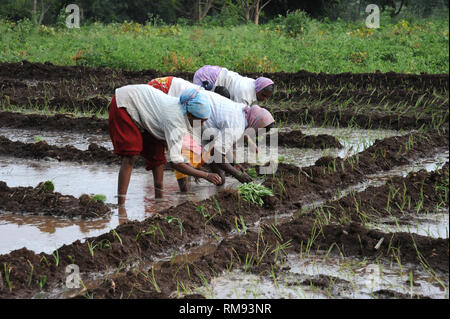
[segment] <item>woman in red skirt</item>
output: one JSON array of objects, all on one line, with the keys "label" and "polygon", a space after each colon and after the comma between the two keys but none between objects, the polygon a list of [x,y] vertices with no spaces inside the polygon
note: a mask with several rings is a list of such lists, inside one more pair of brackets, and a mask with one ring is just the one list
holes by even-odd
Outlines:
[{"label": "woman in red skirt", "polygon": [[188,175],[205,179],[216,185],[221,184],[221,177],[217,174],[204,172],[191,166],[181,154],[183,135],[192,131],[193,120],[198,120],[202,123],[208,119],[211,111],[208,99],[200,91],[193,89],[186,89],[179,98],[168,96],[159,90],[145,84],[143,85],[130,85],[116,89],[115,94],[110,104],[109,111],[109,130],[115,153],[122,157],[122,162],[119,173],[118,182],[118,205],[124,205],[128,187],[134,163],[138,155],[144,156],[147,164],[146,169],[153,171],[155,188],[155,196],[160,198],[163,185],[163,166],[166,161],[164,153],[166,147],[168,151],[168,160],[176,170]]}]

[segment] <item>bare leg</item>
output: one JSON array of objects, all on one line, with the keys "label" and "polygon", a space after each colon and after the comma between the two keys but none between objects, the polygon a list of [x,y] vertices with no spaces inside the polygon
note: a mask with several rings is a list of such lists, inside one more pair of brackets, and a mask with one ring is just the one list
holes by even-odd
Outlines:
[{"label": "bare leg", "polygon": [[162,198],[163,196],[163,185],[164,169],[164,165],[160,165],[152,169],[154,181],[155,194],[155,198]]},{"label": "bare leg", "polygon": [[122,206],[125,202],[125,201],[130,179],[135,160],[136,160],[137,156],[123,156],[118,178],[118,204]]},{"label": "bare leg", "polygon": [[190,189],[190,182],[189,177],[186,177],[182,178],[177,180],[181,193],[182,192],[188,192]]}]

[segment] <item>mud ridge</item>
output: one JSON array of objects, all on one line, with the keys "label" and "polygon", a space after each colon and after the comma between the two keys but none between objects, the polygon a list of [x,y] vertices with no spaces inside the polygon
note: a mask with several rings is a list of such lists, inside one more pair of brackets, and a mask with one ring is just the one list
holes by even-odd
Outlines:
[{"label": "mud ridge", "polygon": [[441,123],[448,123],[449,117],[448,110],[440,112],[440,114],[434,117],[431,115],[420,115],[388,114],[379,111],[373,112],[367,110],[356,112],[353,110],[330,110],[326,107],[308,108],[304,107],[287,110],[274,110],[273,115],[276,121],[281,121],[287,123],[303,124],[308,125],[312,123],[317,126],[326,126],[339,127],[354,126],[365,129],[392,129],[397,130],[414,129],[418,129],[422,127],[432,127]]},{"label": "mud ridge", "polygon": [[90,219],[108,216],[111,212],[110,208],[101,201],[93,198],[85,194],[77,198],[70,195],[64,195],[53,190],[53,185],[43,182],[35,187],[8,187],[5,182],[0,181],[0,213],[5,212],[21,213],[29,215],[47,215],[70,218]]},{"label": "mud ridge", "polygon": [[[448,74],[400,74],[392,72],[382,73],[381,72],[356,74],[352,73],[329,74],[321,73],[313,73],[305,71],[301,71],[294,73],[277,72],[275,73],[242,73],[242,75],[254,78],[261,76],[270,77],[274,82],[283,87],[303,85],[311,88],[333,86],[341,88],[343,87],[360,88],[374,87],[381,88],[385,90],[436,89],[442,91],[448,91],[449,78]],[[193,72],[181,72],[170,74],[153,70],[135,71],[129,71],[107,68],[97,68],[78,66],[57,66],[47,62],[45,64],[24,61],[15,63],[0,63],[0,77],[9,78],[13,73],[15,77],[26,79],[43,80],[53,80],[62,78],[71,79],[84,78],[93,76],[104,79],[112,78],[114,79],[118,78],[146,80],[161,76],[173,75],[187,79],[193,79]]]},{"label": "mud ridge", "polygon": [[398,137],[392,137],[377,141],[367,149],[344,160],[340,158],[325,157],[319,158],[313,166],[301,168],[288,164],[279,164],[275,176],[269,176],[263,184],[272,189],[281,202],[301,205],[301,203],[321,199],[330,199],[333,194],[331,190],[346,187],[364,180],[365,176],[382,171],[388,171],[394,167],[407,164],[419,158],[430,156],[435,152],[449,146],[448,129],[444,135],[437,132],[421,133],[413,133]]},{"label": "mud ridge", "polygon": [[393,177],[389,179],[385,185],[374,187],[369,187],[364,191],[351,194],[345,196],[336,201],[327,202],[322,209],[317,210],[308,215],[319,215],[323,213],[323,217],[332,221],[349,222],[349,221],[365,223],[371,221],[375,221],[379,218],[384,217],[402,217],[403,222],[413,213],[427,214],[435,212],[436,207],[444,208],[448,206],[448,189],[449,165],[448,161],[441,170],[430,172],[423,170],[416,173],[411,173],[406,177]]}]

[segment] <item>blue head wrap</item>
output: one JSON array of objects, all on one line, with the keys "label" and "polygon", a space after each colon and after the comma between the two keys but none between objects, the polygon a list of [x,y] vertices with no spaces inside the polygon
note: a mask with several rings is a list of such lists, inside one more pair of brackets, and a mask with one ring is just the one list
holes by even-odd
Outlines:
[{"label": "blue head wrap", "polygon": [[212,91],[213,87],[213,84],[209,83],[211,82],[206,81],[202,81],[202,85],[201,85],[205,90]]},{"label": "blue head wrap", "polygon": [[190,88],[183,91],[180,97],[180,102],[182,106],[182,110],[183,114],[190,113],[197,118],[201,119],[205,119],[209,118],[211,111],[210,103],[207,97],[203,94],[194,88]]}]

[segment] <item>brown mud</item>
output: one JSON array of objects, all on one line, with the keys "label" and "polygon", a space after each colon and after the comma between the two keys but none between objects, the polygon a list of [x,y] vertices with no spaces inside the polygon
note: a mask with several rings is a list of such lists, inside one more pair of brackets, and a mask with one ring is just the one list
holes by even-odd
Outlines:
[{"label": "brown mud", "polygon": [[276,120],[288,123],[294,123],[307,125],[313,123],[317,126],[339,126],[337,127],[353,126],[366,129],[393,129],[397,130],[418,129],[422,127],[429,127],[434,122],[435,124],[442,123],[448,123],[449,115],[448,110],[441,112],[438,116],[428,115],[423,115],[387,114],[381,111],[373,112],[369,110],[360,110],[358,113],[353,110],[330,110],[327,106],[323,107],[308,108],[304,107],[287,110],[274,110],[273,115]]},{"label": "brown mud", "polygon": [[[105,119],[101,119],[95,116],[91,117],[87,117],[75,118],[67,114],[58,114],[53,116],[34,114],[25,114],[13,112],[0,112],[0,126],[5,127],[19,129],[34,129],[44,131],[50,131],[73,132],[101,134],[109,134],[108,127],[108,121]],[[278,138],[279,144],[290,147],[299,148],[324,149],[325,148],[342,148],[342,146],[336,138],[330,135],[323,134],[316,136],[307,135],[298,130],[294,130],[290,132],[278,132]]]},{"label": "brown mud", "polygon": [[307,135],[298,130],[287,132],[278,132],[278,145],[281,146],[300,148],[317,149],[336,148],[340,149],[344,147],[342,145],[337,138],[329,135],[324,134],[316,135],[318,136]]},{"label": "brown mud", "polygon": [[[448,74],[426,74],[416,75],[391,73],[355,74],[348,73],[336,74],[316,74],[302,71],[295,73],[281,73],[265,74],[277,82],[277,92],[269,103],[275,112],[276,121],[282,120],[298,123],[308,123],[313,117],[317,125],[323,124],[344,126],[357,124],[363,128],[416,128],[435,122],[448,122]],[[107,112],[108,103],[116,88],[126,85],[147,83],[152,78],[169,75],[179,76],[188,80],[192,79],[193,73],[165,74],[151,70],[137,72],[104,68],[92,68],[76,66],[56,66],[49,63],[43,64],[24,61],[19,63],[0,63],[0,70],[0,108],[7,108],[11,106],[35,109],[48,109],[67,112],[75,111],[90,112]],[[294,109],[288,111],[277,108],[278,103],[287,99],[293,103]],[[408,106],[391,110],[391,114],[383,114],[382,110],[385,105],[393,106],[400,103]],[[334,106],[339,100],[346,104],[346,110],[336,110]],[[435,110],[440,110],[439,118],[433,118]],[[248,76],[260,76],[260,74],[242,74]],[[300,105],[309,105],[306,108]]]},{"label": "brown mud", "polygon": [[[305,71],[300,71],[295,73],[275,72],[277,73],[242,73],[242,75],[254,78],[261,76],[269,77],[278,85],[286,87],[299,85],[311,87],[311,88],[332,86],[339,87],[347,87],[364,89],[368,87],[375,87],[387,90],[412,90],[434,89],[448,91],[449,79],[448,74],[401,74],[392,72],[382,73],[381,72],[356,74],[352,73],[329,74],[321,73],[313,73]],[[95,68],[79,66],[60,66],[54,65],[48,62],[44,64],[24,61],[15,63],[0,63],[0,77],[7,78],[14,74],[15,77],[23,79],[42,80],[55,80],[63,78],[68,79],[82,79],[92,77],[96,77],[104,79],[121,79],[129,81],[133,78],[141,82],[138,83],[146,83],[150,79],[162,76],[167,76],[167,73],[152,70],[136,71],[129,71],[117,69],[105,68]],[[193,79],[193,73],[189,72],[169,74],[188,79]]]},{"label": "brown mud", "polygon": [[108,121],[95,116],[89,117],[74,117],[70,114],[43,115],[39,114],[28,114],[13,112],[0,112],[0,126],[15,129],[34,129],[44,131],[78,132],[96,134],[109,134],[108,125]]},{"label": "brown mud", "polygon": [[54,191],[44,183],[40,183],[37,187],[8,187],[6,183],[0,181],[0,214],[3,211],[33,215],[49,215],[61,217],[88,219],[103,217],[110,215],[111,211],[109,207],[99,200],[92,199],[89,195],[84,194],[77,198],[70,195],[64,195]]},{"label": "brown mud", "polygon": [[[403,262],[420,263],[420,259],[425,260],[433,269],[438,270],[448,271],[448,261],[437,261],[444,256],[448,256],[448,239],[430,239],[421,236],[404,233],[388,234],[376,231],[370,231],[357,224],[352,224],[345,226],[330,225],[326,226],[317,226],[316,221],[305,217],[285,223],[276,225],[279,235],[274,234],[272,226],[262,227],[259,232],[248,231],[246,235],[235,237],[229,240],[223,240],[214,252],[206,254],[193,262],[185,260],[181,262],[167,261],[159,264],[155,264],[148,270],[136,267],[128,271],[109,278],[99,286],[88,290],[86,296],[97,298],[164,298],[169,297],[180,288],[181,283],[185,286],[201,286],[225,270],[229,271],[236,268],[245,268],[247,272],[261,275],[268,276],[273,269],[276,274],[281,269],[280,264],[288,253],[305,253],[305,248],[312,238],[316,238],[310,247],[312,251],[319,249],[331,249],[333,253],[339,251],[346,256],[364,256],[373,259],[381,257],[394,260],[395,256],[399,256]],[[375,249],[380,238],[386,238],[386,243]],[[287,248],[278,251],[278,256],[275,252],[280,245],[288,243]],[[264,249],[268,250],[266,255],[260,254]]]},{"label": "brown mud", "polygon": [[389,170],[396,166],[404,165],[433,154],[437,149],[448,148],[449,142],[447,129],[445,134],[436,132],[420,133],[412,133],[404,136],[387,138],[382,140],[378,140],[371,146],[362,152],[354,155],[344,160],[340,158],[325,157],[318,159],[313,166],[301,168],[293,165],[283,164],[279,165],[275,176],[269,176],[263,184],[271,188],[283,203],[289,203],[299,206],[302,202],[320,199],[331,199],[333,192],[336,188],[340,189],[359,182],[367,175]]},{"label": "brown mud", "polygon": [[[62,147],[47,144],[44,140],[36,143],[25,143],[18,141],[12,141],[4,137],[0,136],[0,154],[6,156],[13,156],[19,158],[24,158],[41,159],[61,161],[69,161],[81,163],[100,163],[108,165],[117,164],[115,165],[120,165],[121,161],[120,157],[114,154],[112,151],[105,148],[94,143],[90,144],[87,150],[80,150],[70,145]],[[145,166],[145,161],[140,157],[136,162],[135,167],[141,167]]]},{"label": "brown mud", "polygon": [[[235,191],[223,191],[212,198],[198,203],[190,202],[170,208],[154,218],[139,222],[129,222],[121,225],[113,232],[89,239],[83,243],[79,241],[58,248],[58,266],[54,254],[36,254],[25,249],[17,250],[0,257],[0,261],[8,271],[10,285],[3,277],[0,297],[5,298],[28,297],[40,292],[39,283],[45,275],[46,283],[43,290],[49,292],[59,283],[64,283],[66,265],[73,263],[79,265],[83,273],[101,272],[138,261],[152,262],[181,246],[187,249],[196,247],[200,238],[217,241],[219,246],[192,262],[175,263],[167,262],[158,267],[128,271],[123,279],[112,278],[114,285],[106,279],[102,285],[90,288],[86,292],[97,297],[118,298],[127,296],[131,298],[152,297],[168,297],[177,289],[177,283],[184,282],[198,286],[229,267],[244,266],[250,255],[254,257],[251,272],[260,273],[277,267],[275,260],[288,252],[304,252],[305,248],[326,250],[332,246],[346,256],[401,258],[402,262],[411,262],[419,265],[424,262],[435,270],[448,272],[448,239],[435,239],[414,234],[404,233],[390,234],[367,229],[359,222],[341,225],[325,224],[309,216],[301,216],[275,225],[268,222],[261,224],[259,231],[246,229],[263,218],[273,216],[275,209],[279,214],[292,212],[292,203],[316,198],[329,199],[332,195],[331,191],[361,180],[367,173],[382,170],[422,154],[430,153],[435,144],[449,143],[447,138],[443,143],[440,135],[416,133],[415,139],[421,134],[426,135],[428,148],[422,149],[425,145],[417,143],[403,154],[392,160],[386,158],[384,164],[373,156],[377,154],[391,155],[389,147],[394,155],[409,137],[401,137],[397,140],[387,139],[376,143],[370,152],[365,151],[359,154],[359,165],[354,164],[354,169],[346,160],[347,170],[334,172],[328,159],[319,160],[317,164],[303,171],[310,177],[300,173],[301,169],[288,165],[281,165],[276,177],[269,177],[265,184],[274,189],[276,196],[264,198],[265,203],[263,207],[251,205],[241,199]],[[262,244],[269,249],[270,253],[261,256]],[[375,248],[381,237],[385,239],[380,248]],[[283,192],[277,179],[283,177]],[[424,188],[426,196],[435,196],[427,193],[432,189]],[[281,250],[276,248],[288,242],[287,246]],[[151,278],[156,278],[157,290]],[[238,231],[235,236],[229,237],[231,233]],[[286,194],[291,198],[286,203]],[[245,228],[239,221],[245,221]],[[300,175],[303,179],[297,182]]]},{"label": "brown mud", "polygon": [[[275,175],[266,176],[265,185],[274,191],[275,197],[265,197],[263,207],[244,202],[236,191],[225,190],[209,199],[198,202],[190,201],[163,211],[144,221],[128,221],[109,233],[60,247],[51,254],[37,254],[24,248],[0,256],[0,298],[27,298],[44,296],[102,298],[167,298],[178,297],[173,292],[186,290],[187,297],[200,297],[190,289],[204,284],[223,271],[239,268],[251,273],[268,276],[279,272],[289,253],[309,254],[318,251],[329,251],[331,256],[354,256],[375,260],[380,257],[395,263],[401,261],[449,274],[449,239],[434,238],[403,232],[390,233],[369,229],[353,210],[344,211],[349,218],[328,222],[313,214],[294,214],[302,211],[302,206],[316,200],[325,201],[330,207],[351,206],[350,198],[332,200],[337,191],[359,183],[370,175],[429,156],[449,146],[448,111],[443,109],[448,100],[440,98],[433,102],[430,91],[448,96],[448,75],[408,75],[391,73],[357,74],[315,74],[301,71],[294,74],[282,73],[268,74],[286,94],[295,86],[298,90],[293,95],[302,99],[303,87],[312,90],[313,99],[322,99],[321,94],[342,89],[342,97],[352,95],[375,103],[399,102],[403,95],[407,103],[420,105],[419,114],[388,113],[375,110],[334,110],[325,105],[274,112],[277,119],[295,122],[324,123],[328,125],[396,128],[401,129],[443,125],[440,131],[430,130],[377,141],[367,149],[346,159],[323,157],[310,167],[302,168],[281,163]],[[10,105],[71,110],[106,111],[108,98],[118,86],[135,83],[144,83],[163,74],[151,70],[138,72],[80,67],[64,67],[25,62],[18,63],[0,63],[0,108]],[[85,153],[69,146],[56,149],[42,142],[31,145],[0,138],[0,154],[21,157],[118,164],[117,158],[112,152],[92,144]],[[448,166],[435,173],[419,172],[406,177],[392,178],[387,184],[395,186],[406,185],[406,196],[411,196],[412,206],[422,200],[425,209],[434,206],[441,198],[435,186],[448,179]],[[363,207],[385,208],[388,191],[384,185],[358,194]],[[78,264],[87,288],[64,294],[68,264]],[[73,131],[78,129],[69,116],[59,116],[53,125],[50,119],[42,119],[41,125],[66,126]],[[80,126],[97,133],[106,131],[105,120],[86,120]],[[439,111],[438,116],[420,110],[425,104],[435,102]],[[390,291],[377,291],[379,298],[406,297]],[[29,126],[39,118],[17,119],[14,125]],[[315,283],[325,287],[330,284],[318,277]],[[10,195],[12,189],[1,183],[0,188]],[[49,199],[43,198],[41,203],[54,203],[55,195]],[[292,216],[277,222],[276,214]],[[394,203],[403,203],[403,197],[393,196]],[[177,75],[187,79],[192,78],[192,72]],[[377,92],[371,101],[368,92]],[[208,249],[200,249],[204,242],[208,243]],[[262,74],[243,74],[254,78]],[[99,272],[100,280],[91,277]],[[387,101],[381,96],[387,93]],[[21,204],[22,197],[15,200]]]},{"label": "brown mud", "polygon": [[442,169],[433,172],[429,172],[422,170],[416,173],[410,173],[406,178],[400,177],[393,177],[388,180],[386,184],[378,187],[369,187],[363,191],[347,195],[336,201],[328,202],[325,204],[323,209],[317,210],[307,215],[322,214],[323,218],[341,221],[366,222],[387,216],[392,217],[402,217],[402,223],[406,220],[411,213],[418,214],[434,213],[437,207],[448,208],[448,198],[446,198],[446,186],[448,195],[449,164],[447,162]]}]

